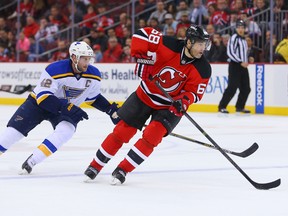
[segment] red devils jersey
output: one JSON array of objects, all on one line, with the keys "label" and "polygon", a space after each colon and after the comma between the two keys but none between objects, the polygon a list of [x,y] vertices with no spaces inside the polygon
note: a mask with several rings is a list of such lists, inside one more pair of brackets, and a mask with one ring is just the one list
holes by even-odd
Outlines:
[{"label": "red devils jersey", "polygon": [[[184,41],[173,38],[172,37],[164,36],[158,31],[152,28],[148,27],[139,30],[134,34],[132,38],[131,55],[136,57],[143,56],[149,57],[153,60],[154,64],[149,66],[137,63],[135,69],[135,74],[139,74],[139,71],[146,67],[151,67],[149,72],[153,77],[154,81],[158,81],[161,86],[173,97],[186,95],[189,99],[190,104],[198,102],[202,97],[204,93],[211,74],[211,67],[203,55],[200,59],[190,59],[184,56]],[[171,105],[171,101],[163,95],[163,94],[157,87],[153,81],[145,81],[142,80],[136,92],[139,98],[147,105],[155,109],[161,109],[166,108]]]}]

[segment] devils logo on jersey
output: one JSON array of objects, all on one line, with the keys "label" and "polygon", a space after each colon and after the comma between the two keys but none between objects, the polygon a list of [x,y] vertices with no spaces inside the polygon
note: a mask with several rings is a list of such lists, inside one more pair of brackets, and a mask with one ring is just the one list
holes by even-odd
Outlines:
[{"label": "devils logo on jersey", "polygon": [[181,85],[186,79],[187,78],[185,74],[180,71],[178,71],[175,69],[171,67],[165,67],[158,73],[154,79],[158,81],[161,86],[168,92],[172,92],[178,89]]}]

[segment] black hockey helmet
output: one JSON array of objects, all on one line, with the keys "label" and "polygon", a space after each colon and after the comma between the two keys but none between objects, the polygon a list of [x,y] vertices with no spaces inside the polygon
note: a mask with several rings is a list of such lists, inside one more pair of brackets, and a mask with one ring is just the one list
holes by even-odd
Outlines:
[{"label": "black hockey helmet", "polygon": [[196,43],[197,41],[206,42],[206,50],[210,50],[211,45],[210,36],[205,29],[204,29],[200,26],[192,24],[186,31],[186,35],[185,44],[187,44],[187,40],[189,39],[190,40],[192,44]]},{"label": "black hockey helmet", "polygon": [[240,27],[238,26],[243,26],[245,29],[246,25],[246,22],[245,24],[244,20],[241,19],[237,19],[236,24],[236,28]]}]

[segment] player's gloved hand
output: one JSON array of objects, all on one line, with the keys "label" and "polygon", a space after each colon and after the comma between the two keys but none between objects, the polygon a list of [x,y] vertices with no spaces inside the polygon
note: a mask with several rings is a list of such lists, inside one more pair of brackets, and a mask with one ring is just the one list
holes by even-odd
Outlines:
[{"label": "player's gloved hand", "polygon": [[152,75],[153,71],[153,68],[154,62],[151,57],[143,55],[135,55],[136,61],[137,62],[136,66],[134,70],[135,75],[136,75],[142,79],[144,81],[148,81]]},{"label": "player's gloved hand", "polygon": [[108,108],[106,112],[110,117],[114,125],[115,125],[121,120],[117,114],[117,112],[119,108],[117,103],[113,102],[109,108]]},{"label": "player's gloved hand", "polygon": [[170,112],[171,112],[175,115],[180,117],[183,116],[183,115],[187,110],[190,104],[189,99],[188,97],[184,95],[185,96],[178,96],[173,98],[174,100],[174,101],[169,108]]},{"label": "player's gloved hand", "polygon": [[80,121],[85,120],[83,119],[88,119],[88,114],[79,107],[71,103],[69,103],[67,104],[62,106],[61,110],[61,114],[70,118],[76,124]]}]

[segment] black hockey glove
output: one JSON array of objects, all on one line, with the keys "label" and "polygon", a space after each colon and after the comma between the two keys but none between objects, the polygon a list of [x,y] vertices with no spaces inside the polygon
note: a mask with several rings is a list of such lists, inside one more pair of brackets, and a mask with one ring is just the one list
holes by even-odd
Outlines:
[{"label": "black hockey glove", "polygon": [[117,114],[118,108],[119,110],[118,103],[117,105],[114,101],[109,108],[108,108],[106,112],[110,117],[114,125],[115,125],[121,120]]},{"label": "black hockey glove", "polygon": [[183,116],[183,115],[187,110],[189,106],[189,98],[187,96],[181,97],[183,96],[179,96],[177,97],[173,97],[174,101],[169,108],[170,112],[175,113],[173,114],[179,117]]},{"label": "black hockey glove", "polygon": [[79,107],[71,103],[69,103],[67,104],[62,106],[61,110],[61,114],[65,117],[66,117],[70,118],[76,125],[79,121],[85,120],[83,119],[88,119],[88,114]]}]

